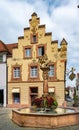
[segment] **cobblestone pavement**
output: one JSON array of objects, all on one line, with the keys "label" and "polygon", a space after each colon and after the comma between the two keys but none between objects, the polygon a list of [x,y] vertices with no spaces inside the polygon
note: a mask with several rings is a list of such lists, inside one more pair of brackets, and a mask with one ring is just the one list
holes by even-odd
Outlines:
[{"label": "cobblestone pavement", "polygon": [[55,129],[50,129],[42,128],[44,129],[40,128],[34,128],[24,127],[20,127],[14,123],[12,122],[11,117],[12,117],[11,113],[12,109],[10,108],[0,108],[0,130],[79,130],[79,125],[66,127]]}]

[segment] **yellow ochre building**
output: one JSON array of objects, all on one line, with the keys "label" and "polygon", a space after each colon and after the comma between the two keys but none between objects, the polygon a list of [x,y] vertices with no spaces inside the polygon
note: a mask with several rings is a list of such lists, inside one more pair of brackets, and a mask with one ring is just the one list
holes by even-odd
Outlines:
[{"label": "yellow ochre building", "polygon": [[11,51],[11,55],[7,58],[8,74],[8,104],[6,104],[10,107],[15,107],[28,106],[32,105],[32,101],[35,97],[40,96],[43,94],[43,82],[42,71],[39,64],[38,59],[45,54],[47,54],[48,60],[50,61],[49,64],[50,69],[48,79],[48,89],[49,93],[53,93],[56,95],[57,99],[59,105],[61,105],[65,99],[65,76],[67,57],[67,43],[65,39],[63,38],[60,44],[60,48],[58,48],[58,41],[56,40],[52,40],[52,33],[50,32],[46,32],[45,29],[46,29],[45,25],[40,25],[40,19],[35,12],[31,15],[31,19],[29,21],[29,27],[25,28],[24,29],[24,36],[22,36],[18,37],[18,43],[12,44],[8,44],[7,46],[10,51]]}]

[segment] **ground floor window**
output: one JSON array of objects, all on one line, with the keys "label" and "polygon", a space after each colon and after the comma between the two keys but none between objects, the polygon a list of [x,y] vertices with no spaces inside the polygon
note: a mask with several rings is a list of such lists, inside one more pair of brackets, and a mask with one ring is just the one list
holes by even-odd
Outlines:
[{"label": "ground floor window", "polygon": [[13,93],[13,103],[20,103],[20,93]]}]

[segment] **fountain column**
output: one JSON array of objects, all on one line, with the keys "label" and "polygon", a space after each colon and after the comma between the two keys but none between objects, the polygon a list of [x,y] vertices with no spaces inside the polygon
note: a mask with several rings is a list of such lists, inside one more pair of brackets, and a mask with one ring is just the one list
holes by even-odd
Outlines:
[{"label": "fountain column", "polygon": [[48,71],[50,70],[48,65],[49,63],[48,59],[46,54],[44,55],[43,56],[39,58],[39,63],[41,64],[40,67],[40,68],[43,72],[43,81],[44,79],[43,84],[43,93],[44,95],[48,95]]},{"label": "fountain column", "polygon": [[48,94],[48,75],[49,67],[47,66],[43,66],[45,67],[40,67],[40,68],[43,72],[43,81],[44,79],[43,86],[43,94],[46,95]]}]

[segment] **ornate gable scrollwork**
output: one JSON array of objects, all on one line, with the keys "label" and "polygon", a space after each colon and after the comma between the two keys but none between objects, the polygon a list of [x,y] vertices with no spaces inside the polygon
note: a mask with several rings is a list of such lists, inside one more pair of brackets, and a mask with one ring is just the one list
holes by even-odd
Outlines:
[{"label": "ornate gable scrollwork", "polygon": [[61,44],[60,57],[62,58],[66,58],[67,50],[67,43],[65,39],[63,39],[61,43]]},{"label": "ornate gable scrollwork", "polygon": [[32,19],[30,21],[31,29],[32,33],[36,33],[38,28],[39,20],[37,17],[37,14],[35,13],[32,14]]}]

